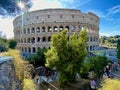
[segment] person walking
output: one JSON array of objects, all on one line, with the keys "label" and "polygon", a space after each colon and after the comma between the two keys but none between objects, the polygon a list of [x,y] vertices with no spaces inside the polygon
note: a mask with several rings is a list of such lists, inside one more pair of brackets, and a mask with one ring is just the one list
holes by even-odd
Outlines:
[{"label": "person walking", "polygon": [[92,79],[94,78],[90,79],[90,86],[92,90],[97,90],[97,85],[94,79]]}]

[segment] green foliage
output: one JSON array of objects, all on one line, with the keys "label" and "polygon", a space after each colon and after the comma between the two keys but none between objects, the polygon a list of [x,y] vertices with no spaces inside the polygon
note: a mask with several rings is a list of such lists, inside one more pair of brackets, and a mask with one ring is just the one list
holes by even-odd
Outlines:
[{"label": "green foliage", "polygon": [[105,36],[101,36],[100,39],[100,43],[101,45],[105,45],[111,47],[117,47],[117,43],[120,38],[120,35],[116,35],[114,36],[107,37]]},{"label": "green foliage", "polygon": [[84,60],[86,56],[87,52],[86,49],[87,35],[86,30],[81,31],[78,35],[78,37],[74,32],[74,34],[70,36],[70,40],[68,40],[67,32],[68,31],[64,30],[63,31],[59,33],[52,36],[50,44],[51,48],[45,53],[46,59],[46,66],[50,68],[54,68],[54,66],[57,70],[59,75],[59,81],[60,85],[66,84],[75,80],[75,74],[80,71],[81,64]]},{"label": "green foliage", "polygon": [[45,66],[45,57],[44,53],[48,50],[45,48],[39,48],[36,55],[30,56],[27,60],[36,67],[41,66]]},{"label": "green foliage", "polygon": [[11,39],[8,41],[9,45],[10,50],[11,49],[15,49],[15,48],[17,44],[17,42],[13,39]]},{"label": "green foliage", "polygon": [[83,66],[81,70],[81,74],[87,73],[89,71],[94,71],[98,78],[104,71],[104,68],[108,63],[109,62],[107,58],[108,57],[102,56],[94,56],[96,57],[91,57],[86,60],[86,61],[83,65]]},{"label": "green foliage", "polygon": [[0,38],[0,52],[3,52],[8,50],[8,44],[6,39],[4,39]]}]

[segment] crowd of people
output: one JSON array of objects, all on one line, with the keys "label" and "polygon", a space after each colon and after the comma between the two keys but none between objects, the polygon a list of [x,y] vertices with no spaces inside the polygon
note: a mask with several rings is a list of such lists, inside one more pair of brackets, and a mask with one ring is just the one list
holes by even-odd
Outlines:
[{"label": "crowd of people", "polygon": [[108,64],[104,69],[103,79],[109,78],[113,78],[112,74],[111,73],[111,72],[115,72],[119,70],[118,69],[119,64],[118,63],[114,61],[115,62],[108,63]]},{"label": "crowd of people", "polygon": [[[118,65],[118,63],[114,61],[115,62],[108,63],[108,65],[106,65],[105,69],[104,67],[104,72],[102,78],[102,80],[104,80],[108,78],[113,78],[112,74],[110,73],[113,72],[117,72],[118,70],[119,63]],[[93,78],[91,79],[90,80],[90,86],[92,90],[97,90],[98,88],[97,89],[97,84],[95,80]]]}]

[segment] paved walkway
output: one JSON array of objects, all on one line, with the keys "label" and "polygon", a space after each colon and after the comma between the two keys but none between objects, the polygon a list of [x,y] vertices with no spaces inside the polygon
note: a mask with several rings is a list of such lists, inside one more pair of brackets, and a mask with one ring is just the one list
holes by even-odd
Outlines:
[{"label": "paved walkway", "polygon": [[120,66],[118,66],[118,71],[112,71],[111,73],[114,79],[115,78],[120,79]]}]

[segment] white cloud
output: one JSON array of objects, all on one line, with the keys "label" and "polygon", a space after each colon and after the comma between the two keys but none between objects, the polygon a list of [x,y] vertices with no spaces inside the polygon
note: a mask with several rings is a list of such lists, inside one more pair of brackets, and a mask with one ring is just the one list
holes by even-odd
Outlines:
[{"label": "white cloud", "polygon": [[[61,3],[57,0],[33,0],[33,5],[31,9],[30,10],[30,11],[42,9],[51,8],[62,8],[63,7],[62,4],[63,3]],[[13,30],[13,26],[12,21],[13,23],[13,18],[4,18],[0,17],[0,32],[2,29],[2,32],[6,34],[7,38],[13,38],[14,35]]]},{"label": "white cloud", "polygon": [[81,0],[80,1],[78,0],[78,1],[74,6],[73,4],[73,8],[78,8],[78,7],[83,5],[91,1],[92,0],[83,0],[85,1]]},{"label": "white cloud", "polygon": [[115,6],[107,10],[108,11],[107,15],[111,15],[115,14],[120,13],[120,5],[116,5],[118,6]]},{"label": "white cloud", "polygon": [[63,7],[62,4],[63,3],[61,3],[57,0],[33,0],[33,5],[31,9],[30,10],[30,11],[42,9],[51,8],[62,8]]},{"label": "white cloud", "polygon": [[12,24],[13,18],[4,18],[0,17],[0,31],[1,29],[3,33],[6,34],[7,38],[13,38],[13,28]]},{"label": "white cloud", "polygon": [[94,13],[101,18],[107,18],[106,14],[100,11],[96,10],[95,10],[90,9],[86,10],[86,12],[90,12]]}]

